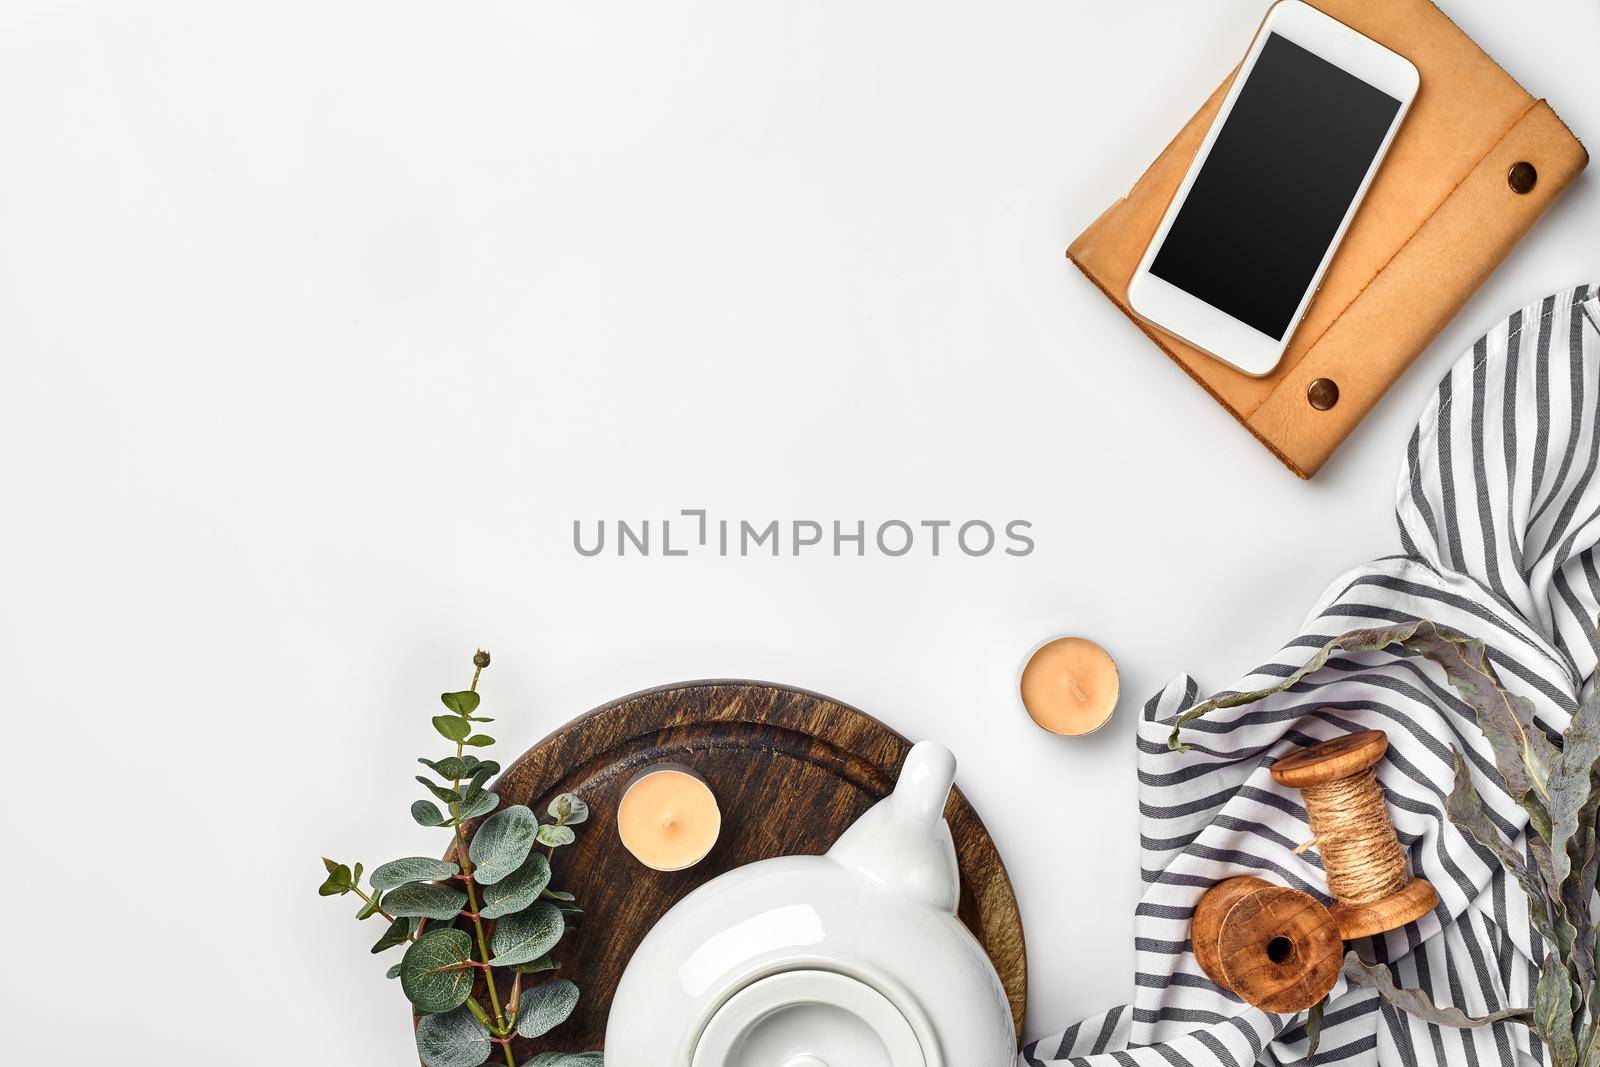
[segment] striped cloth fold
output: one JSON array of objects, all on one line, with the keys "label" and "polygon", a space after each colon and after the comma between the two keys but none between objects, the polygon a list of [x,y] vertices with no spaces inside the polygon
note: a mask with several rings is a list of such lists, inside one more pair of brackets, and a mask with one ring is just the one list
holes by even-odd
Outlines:
[{"label": "striped cloth fold", "polygon": [[[1220,989],[1199,970],[1187,939],[1191,912],[1204,890],[1227,876],[1252,873],[1328,900],[1318,852],[1293,850],[1311,837],[1300,796],[1270,780],[1270,764],[1313,743],[1360,729],[1383,728],[1392,743],[1379,777],[1413,871],[1431,880],[1442,902],[1434,914],[1372,941],[1377,959],[1391,963],[1399,982],[1474,1014],[1529,1002],[1545,947],[1530,924],[1526,899],[1491,854],[1459,832],[1442,813],[1453,776],[1452,744],[1464,750],[1494,822],[1526,852],[1525,814],[1500,788],[1489,747],[1469,710],[1433,664],[1401,654],[1338,655],[1291,691],[1239,709],[1217,711],[1185,727],[1188,754],[1168,751],[1170,720],[1201,700],[1195,679],[1181,675],[1147,703],[1137,730],[1143,896],[1136,911],[1134,1002],[1026,1045],[1019,1060],[1026,1065],[1213,1067],[1298,1063],[1306,1054],[1305,1017],[1263,1013]],[[1398,485],[1396,515],[1403,554],[1377,559],[1330,584],[1293,640],[1230,692],[1264,688],[1289,675],[1327,640],[1352,629],[1427,618],[1482,638],[1504,686],[1532,701],[1546,730],[1563,732],[1600,658],[1600,549],[1600,298],[1586,285],[1519,310],[1477,342],[1446,374],[1410,440]],[[1538,1041],[1516,1023],[1453,1031],[1427,1025],[1340,980],[1326,1008],[1317,1064],[1515,1065],[1517,1049],[1543,1059]]]}]

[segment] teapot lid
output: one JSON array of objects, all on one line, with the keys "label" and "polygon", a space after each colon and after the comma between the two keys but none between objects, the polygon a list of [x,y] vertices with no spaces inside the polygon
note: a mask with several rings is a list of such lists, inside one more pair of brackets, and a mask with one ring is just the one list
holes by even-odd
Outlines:
[{"label": "teapot lid", "polygon": [[696,1045],[691,1067],[931,1067],[909,1021],[882,993],[865,983],[841,974],[818,970],[795,970],[778,973],[745,986],[715,1012]]}]

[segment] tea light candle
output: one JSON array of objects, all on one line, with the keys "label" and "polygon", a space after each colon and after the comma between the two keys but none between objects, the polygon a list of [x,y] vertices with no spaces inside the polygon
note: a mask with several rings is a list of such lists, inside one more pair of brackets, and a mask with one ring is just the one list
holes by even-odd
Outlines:
[{"label": "tea light candle", "polygon": [[1074,736],[1090,733],[1108,721],[1118,701],[1120,686],[1118,670],[1110,655],[1094,642],[1078,637],[1061,637],[1041,644],[1032,652],[1023,669],[1020,681],[1020,695],[1024,707],[1037,725],[1056,734]]},{"label": "tea light candle", "polygon": [[686,768],[666,764],[643,771],[628,785],[617,811],[617,828],[623,844],[640,862],[657,871],[670,872],[692,867],[707,855],[720,836],[721,814],[715,796],[703,778]]}]

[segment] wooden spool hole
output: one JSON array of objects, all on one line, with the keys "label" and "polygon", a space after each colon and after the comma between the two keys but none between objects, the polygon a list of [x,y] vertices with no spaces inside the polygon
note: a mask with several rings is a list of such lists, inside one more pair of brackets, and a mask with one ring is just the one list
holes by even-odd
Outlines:
[{"label": "wooden spool hole", "polygon": [[1335,984],[1342,964],[1343,945],[1337,925],[1326,907],[1310,895],[1247,875],[1222,881],[1206,893],[1197,906],[1191,926],[1191,941],[1199,966],[1215,983],[1262,1010],[1284,1013],[1304,1011],[1322,1000]]}]

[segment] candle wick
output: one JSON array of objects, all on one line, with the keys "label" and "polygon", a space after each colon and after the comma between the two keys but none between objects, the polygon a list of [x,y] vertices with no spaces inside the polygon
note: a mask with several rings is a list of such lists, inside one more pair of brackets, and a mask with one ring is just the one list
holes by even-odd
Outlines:
[{"label": "candle wick", "polygon": [[1076,681],[1072,674],[1068,673],[1065,676],[1067,685],[1074,696],[1080,703],[1088,703],[1088,696]]}]

